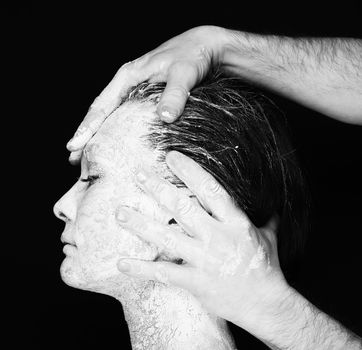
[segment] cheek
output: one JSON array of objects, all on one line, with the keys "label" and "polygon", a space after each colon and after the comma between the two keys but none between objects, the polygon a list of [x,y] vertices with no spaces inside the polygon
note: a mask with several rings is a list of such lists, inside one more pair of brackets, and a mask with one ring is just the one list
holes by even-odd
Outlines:
[{"label": "cheek", "polygon": [[[136,235],[128,231],[121,228],[117,223],[115,217],[115,212],[118,204],[124,202],[124,198],[116,198],[113,191],[108,191],[102,194],[96,191],[92,191],[83,200],[78,212],[76,226],[75,242],[79,250],[82,266],[91,269],[96,270],[104,268],[108,263],[113,269],[120,257],[130,257],[139,258],[147,260],[154,260],[158,254],[157,248],[143,241]],[[129,200],[126,204],[133,205]]]},{"label": "cheek", "polygon": [[87,193],[87,194],[83,199],[78,211],[76,223],[76,229],[75,238],[76,244],[80,249],[87,250],[108,251],[112,246],[115,228],[115,210],[109,196],[107,196],[107,192],[101,195],[96,191]]}]

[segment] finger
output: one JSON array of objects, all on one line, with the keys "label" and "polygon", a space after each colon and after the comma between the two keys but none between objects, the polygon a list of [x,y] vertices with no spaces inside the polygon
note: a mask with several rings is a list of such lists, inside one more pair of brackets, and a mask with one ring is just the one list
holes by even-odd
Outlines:
[{"label": "finger", "polygon": [[165,250],[174,255],[183,259],[192,264],[197,264],[199,261],[201,248],[201,242],[193,239],[175,228],[175,226],[165,225],[155,221],[129,208],[123,207],[119,207],[116,216],[118,221],[121,226],[136,233],[138,236],[147,241],[155,244],[160,248]]},{"label": "finger", "polygon": [[205,170],[197,163],[190,158],[177,151],[171,151],[166,156],[166,161],[171,170],[177,175],[196,196],[205,209],[211,213],[213,217],[220,221],[232,220],[234,218],[240,218],[240,215],[244,216],[245,215],[235,204],[232,198],[220,184]]},{"label": "finger", "polygon": [[74,165],[78,164],[80,162],[82,155],[83,151],[82,150],[78,150],[78,151],[71,152],[71,153],[68,159],[71,164]]},{"label": "finger", "polygon": [[160,206],[170,213],[170,214],[185,231],[194,237],[203,238],[211,224],[212,219],[204,209],[195,201],[175,186],[164,179],[162,179],[155,175],[147,172],[144,170],[140,170],[136,175],[136,179],[140,186],[157,201]]},{"label": "finger", "polygon": [[171,284],[178,287],[186,289],[192,292],[195,288],[195,272],[194,268],[167,262],[159,262],[147,261],[132,259],[120,259],[117,265],[119,271],[128,275],[134,277],[146,280],[154,280],[166,284]]},{"label": "finger", "polygon": [[199,79],[198,73],[196,65],[188,63],[176,63],[169,68],[169,72],[167,76],[167,84],[157,107],[157,111],[163,121],[168,122],[173,122],[182,114],[187,100],[190,94],[189,91],[195,86]]},{"label": "finger", "polygon": [[107,117],[116,109],[127,92],[131,87],[136,85],[147,79],[152,73],[153,65],[144,66],[142,65],[147,63],[147,54],[143,58],[123,65],[117,72],[111,81],[94,101],[84,119],[81,123],[73,137],[68,143],[67,146],[68,150],[72,151],[81,150],[99,128]]}]

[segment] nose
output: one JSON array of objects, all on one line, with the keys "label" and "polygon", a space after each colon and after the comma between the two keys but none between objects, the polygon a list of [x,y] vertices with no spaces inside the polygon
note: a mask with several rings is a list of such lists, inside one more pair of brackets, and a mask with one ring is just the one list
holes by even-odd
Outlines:
[{"label": "nose", "polygon": [[65,222],[69,220],[67,216],[62,211],[58,204],[58,202],[54,205],[53,209],[54,215],[59,219]]},{"label": "nose", "polygon": [[53,207],[53,211],[56,217],[65,222],[71,221],[75,221],[76,215],[76,200],[69,191],[69,192],[64,195]]}]

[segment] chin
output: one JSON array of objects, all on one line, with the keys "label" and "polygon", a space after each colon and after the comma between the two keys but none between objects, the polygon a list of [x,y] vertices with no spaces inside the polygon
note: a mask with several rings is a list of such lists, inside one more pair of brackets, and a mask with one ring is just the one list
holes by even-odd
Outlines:
[{"label": "chin", "polygon": [[129,278],[119,272],[115,263],[111,267],[107,266],[102,268],[93,269],[89,269],[89,267],[81,267],[73,257],[66,257],[62,263],[60,269],[60,274],[63,282],[72,287],[83,290],[95,292],[108,295],[114,295],[115,290],[121,289]]},{"label": "chin", "polygon": [[81,277],[79,273],[79,269],[76,268],[73,259],[69,257],[66,257],[63,261],[60,268],[60,274],[63,281],[63,282],[72,287],[79,288],[81,289],[82,281]]}]

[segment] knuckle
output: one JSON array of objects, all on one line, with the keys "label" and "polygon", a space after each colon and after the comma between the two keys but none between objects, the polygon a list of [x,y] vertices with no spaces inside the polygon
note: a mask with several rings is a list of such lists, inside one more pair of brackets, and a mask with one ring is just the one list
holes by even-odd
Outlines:
[{"label": "knuckle", "polygon": [[169,87],[167,91],[167,95],[170,97],[186,99],[188,98],[190,94],[189,91],[183,86],[179,85],[177,86],[173,86]]},{"label": "knuckle", "polygon": [[152,66],[156,67],[156,71],[159,73],[167,75],[171,68],[174,63],[173,62],[174,59],[172,54],[168,54],[167,51],[162,50],[162,51],[155,52],[151,54],[151,52],[147,58],[147,62]]},{"label": "knuckle", "polygon": [[161,195],[166,190],[166,186],[163,182],[158,179],[152,178],[148,178],[150,179],[146,179],[144,184],[146,188],[147,188],[153,193],[157,195]]},{"label": "knuckle", "polygon": [[210,54],[207,48],[202,44],[197,47],[197,58],[200,60],[210,61]]},{"label": "knuckle", "polygon": [[130,70],[134,64],[134,61],[130,61],[125,63],[119,68],[119,69],[117,73],[117,74],[122,72]]},{"label": "knuckle", "polygon": [[117,80],[124,77],[128,77],[133,78],[137,73],[137,69],[139,69],[139,62],[136,61],[138,60],[132,60],[134,61],[130,61],[122,65],[118,70],[115,76],[116,80]]},{"label": "knuckle", "polygon": [[102,108],[97,111],[98,114],[93,120],[89,121],[88,126],[89,130],[93,133],[95,133],[100,127],[103,121],[103,117],[107,115],[107,112]]},{"label": "knuckle", "polygon": [[126,63],[121,66],[120,70],[125,71],[131,71],[136,70],[142,67],[149,59],[149,55],[150,56],[148,53],[144,55]]},{"label": "knuckle", "polygon": [[92,112],[98,108],[101,103],[101,97],[99,96],[97,96],[93,101],[89,108],[88,112]]},{"label": "knuckle", "polygon": [[207,194],[213,196],[220,196],[224,194],[224,191],[220,184],[214,179],[210,177],[205,177],[203,181],[202,182],[202,187]]},{"label": "knuckle", "polygon": [[214,27],[211,25],[201,25],[192,29],[194,30],[196,35],[202,38],[205,38],[210,36],[211,33],[212,35],[212,31]]},{"label": "knuckle", "polygon": [[129,61],[128,69],[134,70],[135,69],[139,69],[141,66],[142,62],[142,58],[140,57],[136,59],[130,62]]},{"label": "knuckle", "polygon": [[150,62],[152,56],[151,52],[149,52],[132,61],[133,64],[135,69],[138,69],[146,65]]},{"label": "knuckle", "polygon": [[176,209],[178,213],[179,214],[183,216],[192,213],[194,210],[194,206],[190,199],[187,197],[182,197],[178,199],[176,205]]},{"label": "knuckle", "polygon": [[177,247],[177,243],[175,237],[171,234],[167,233],[169,234],[166,234],[163,240],[163,244],[164,248],[170,252],[175,252]]},{"label": "knuckle", "polygon": [[89,124],[91,123],[95,120],[106,115],[106,113],[103,103],[104,105],[104,100],[101,95],[100,95],[96,97],[92,103],[89,108],[86,116],[88,125]]},{"label": "knuckle", "polygon": [[176,59],[170,64],[168,74],[171,75],[181,76],[186,73],[184,72],[191,69],[192,69],[193,65],[190,61],[187,60],[183,57],[178,57],[180,58]]},{"label": "knuckle", "polygon": [[176,76],[181,78],[196,74],[197,73],[198,65],[198,61],[195,57],[194,50],[186,57],[182,57],[176,60],[171,64],[169,68],[168,75]]},{"label": "knuckle", "polygon": [[198,77],[205,77],[212,61],[212,56],[210,52],[205,45],[201,45],[196,48],[195,55],[195,65],[193,69],[194,69]]},{"label": "knuckle", "polygon": [[188,77],[188,78],[192,77],[197,80],[199,80],[204,77],[207,72],[211,62],[211,55],[208,49],[203,45],[197,45],[190,53],[190,58],[177,61],[171,66],[168,74],[183,78]]},{"label": "knuckle", "polygon": [[168,207],[173,204],[172,203],[172,197],[168,186],[161,182],[159,182],[154,184],[152,191],[155,195],[156,199],[161,206],[164,207]]},{"label": "knuckle", "polygon": [[81,136],[87,132],[88,128],[85,122],[83,122],[78,128],[75,133],[74,137],[78,137]]}]

